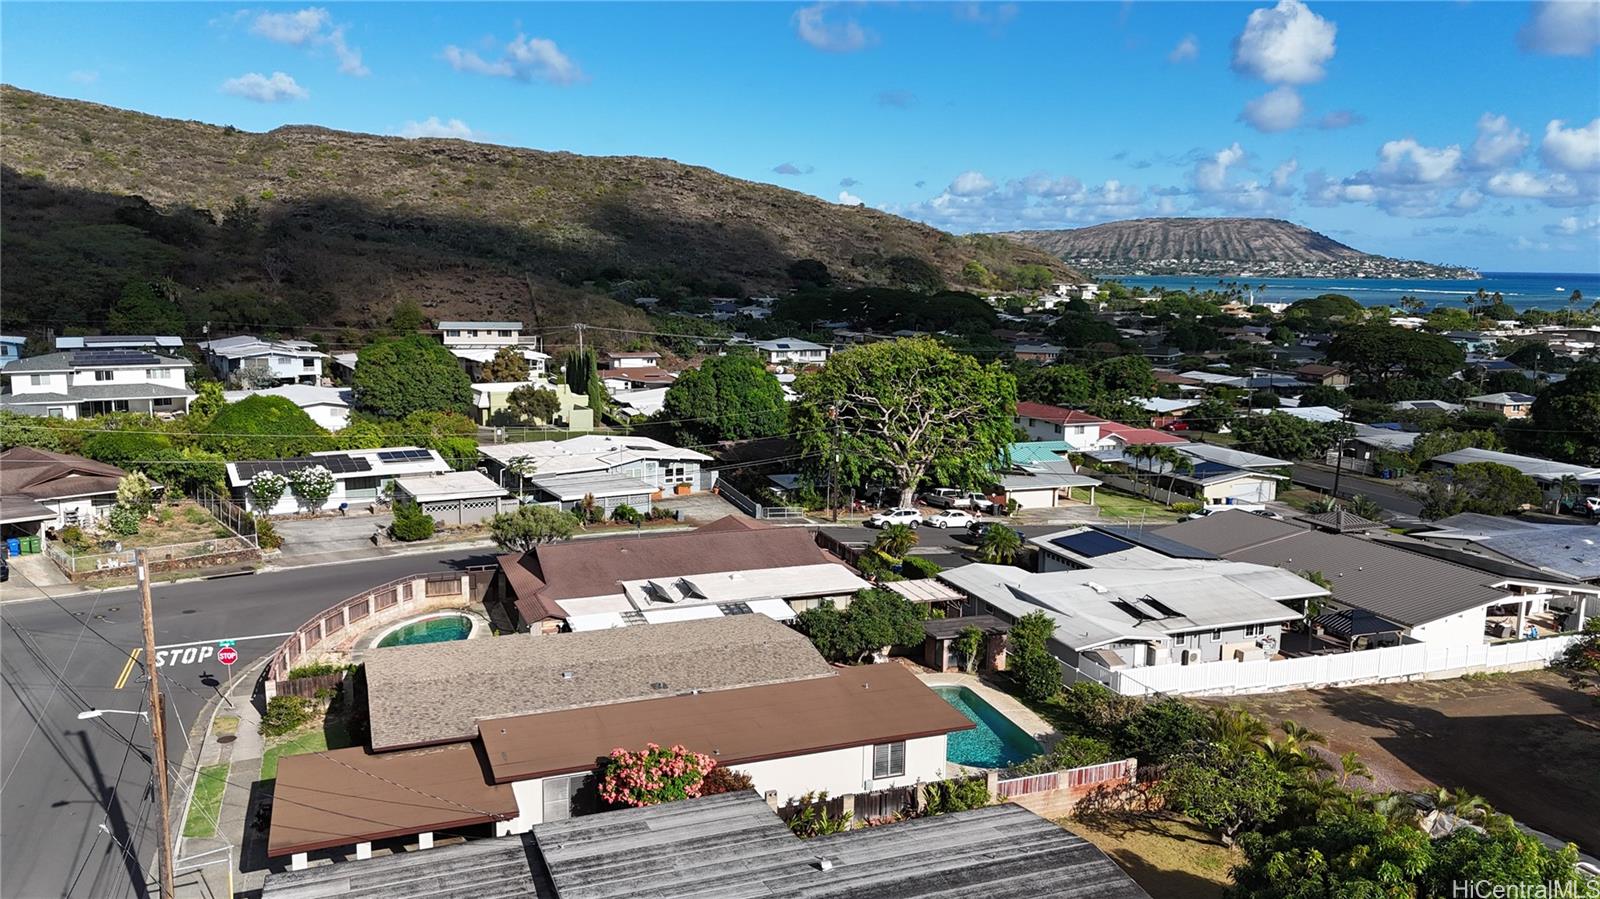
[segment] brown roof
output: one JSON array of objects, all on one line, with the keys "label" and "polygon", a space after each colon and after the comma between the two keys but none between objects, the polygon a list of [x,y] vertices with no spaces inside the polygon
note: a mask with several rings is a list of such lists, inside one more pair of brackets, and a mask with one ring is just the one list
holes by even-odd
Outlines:
[{"label": "brown roof", "polygon": [[477,743],[461,743],[429,749],[373,754],[354,748],[281,757],[273,797],[267,855],[278,856],[514,817],[518,809],[511,787],[491,783]]},{"label": "brown roof", "polygon": [[1024,401],[1016,403],[1016,416],[1021,417],[1028,417],[1060,424],[1085,424],[1104,423],[1103,419],[1081,411],[1040,403]]},{"label": "brown roof", "polygon": [[638,748],[651,741],[715,755],[720,765],[729,765],[933,735],[972,728],[973,724],[903,667],[891,664],[837,669],[835,676],[799,681],[480,721],[478,730],[496,783],[595,768],[598,760],[617,747]]},{"label": "brown roof", "polygon": [[1177,385],[1199,385],[1204,383],[1196,379],[1187,377],[1173,372],[1156,371],[1152,373],[1154,380],[1158,383]]},{"label": "brown roof", "polygon": [[1298,373],[1310,376],[1323,377],[1333,374],[1343,374],[1343,369],[1337,366],[1315,363],[1310,363],[1299,366],[1295,371]]},{"label": "brown roof", "polygon": [[516,635],[443,643],[373,649],[365,657],[371,748],[381,750],[471,739],[480,718],[519,715],[658,697],[692,690],[711,691],[830,676],[833,671],[803,635],[762,614],[747,614],[636,627],[543,635]]},{"label": "brown roof", "polygon": [[691,532],[640,537],[626,536],[541,545],[531,552],[498,557],[500,568],[512,592],[518,614],[525,623],[568,617],[558,604],[563,599],[620,594],[622,581],[807,565],[837,561],[823,551],[805,529],[779,528],[731,515]]},{"label": "brown roof", "polygon": [[0,493],[9,496],[24,496],[34,499],[48,499],[114,492],[126,472],[117,467],[78,456],[58,453],[18,445],[0,454]]}]

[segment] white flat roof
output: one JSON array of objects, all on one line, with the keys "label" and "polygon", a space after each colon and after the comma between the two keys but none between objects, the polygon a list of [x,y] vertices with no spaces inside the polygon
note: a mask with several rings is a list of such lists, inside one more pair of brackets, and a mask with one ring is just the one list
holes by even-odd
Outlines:
[{"label": "white flat roof", "polygon": [[[872,587],[844,565],[833,563],[819,563],[814,565],[792,566],[672,577],[643,579],[621,582],[622,589],[634,606],[641,611],[685,606],[693,604],[739,602],[765,598],[796,598],[850,594]],[[675,597],[672,601],[663,600],[665,596]]]},{"label": "white flat roof", "polygon": [[395,480],[396,488],[403,491],[420,502],[426,502],[443,500],[499,497],[507,495],[505,489],[478,471],[453,471],[439,474],[402,477]]}]

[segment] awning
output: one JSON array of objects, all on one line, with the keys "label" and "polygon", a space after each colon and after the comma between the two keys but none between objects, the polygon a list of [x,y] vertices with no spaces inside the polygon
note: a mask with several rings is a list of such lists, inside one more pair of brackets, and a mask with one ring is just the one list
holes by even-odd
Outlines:
[{"label": "awning", "polygon": [[641,613],[647,623],[655,624],[689,620],[702,619],[721,617],[723,613],[717,606],[708,604],[679,608],[650,610]]},{"label": "awning", "polygon": [[569,629],[574,632],[590,631],[624,627],[626,623],[620,613],[612,612],[568,616],[566,620]]},{"label": "awning", "polygon": [[942,582],[929,578],[913,580],[895,581],[880,585],[915,603],[929,603],[947,601],[962,601],[964,598],[962,594]]},{"label": "awning", "polygon": [[761,599],[749,601],[745,603],[753,613],[762,614],[779,621],[789,621],[798,617],[786,601],[775,599]]}]

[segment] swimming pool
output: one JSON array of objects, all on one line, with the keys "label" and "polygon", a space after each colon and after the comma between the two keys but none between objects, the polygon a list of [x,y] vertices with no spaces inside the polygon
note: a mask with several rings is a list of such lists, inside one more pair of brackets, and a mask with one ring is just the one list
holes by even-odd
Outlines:
[{"label": "swimming pool", "polygon": [[1017,764],[1042,752],[1040,744],[1008,718],[966,686],[938,686],[933,689],[943,699],[976,725],[974,729],[949,733],[947,740],[947,760],[963,765],[984,768],[1002,768]]},{"label": "swimming pool", "polygon": [[378,648],[454,641],[467,639],[472,632],[473,622],[468,616],[452,614],[418,619],[389,631],[376,644]]}]

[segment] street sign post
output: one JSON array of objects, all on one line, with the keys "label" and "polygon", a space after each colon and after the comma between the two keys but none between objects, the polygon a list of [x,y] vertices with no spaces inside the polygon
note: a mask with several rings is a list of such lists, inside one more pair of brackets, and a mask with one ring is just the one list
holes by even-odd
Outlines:
[{"label": "street sign post", "polygon": [[217,651],[217,658],[219,662],[225,666],[231,666],[237,661],[238,655],[237,650],[233,647],[228,645],[224,645]]}]

